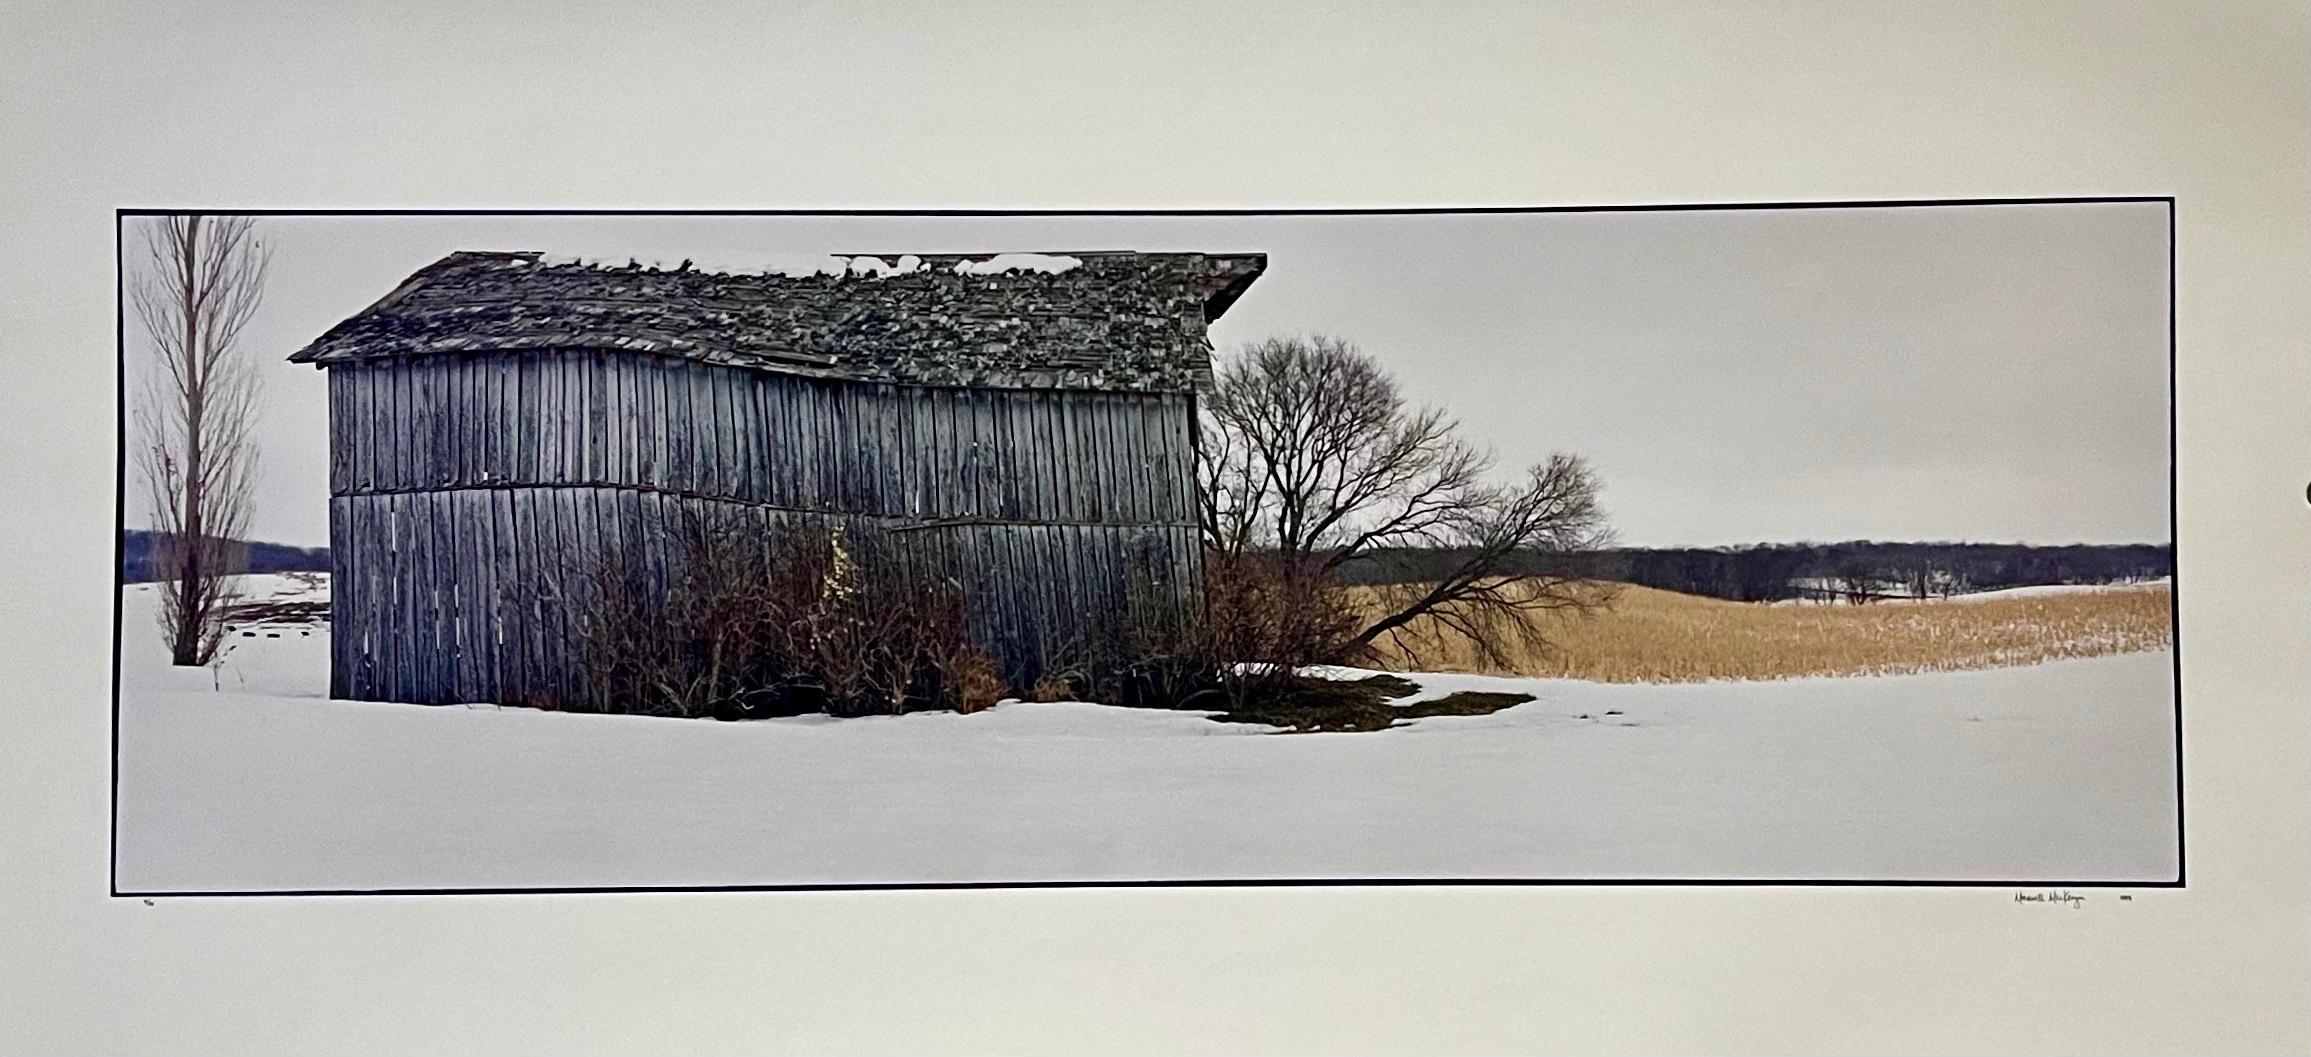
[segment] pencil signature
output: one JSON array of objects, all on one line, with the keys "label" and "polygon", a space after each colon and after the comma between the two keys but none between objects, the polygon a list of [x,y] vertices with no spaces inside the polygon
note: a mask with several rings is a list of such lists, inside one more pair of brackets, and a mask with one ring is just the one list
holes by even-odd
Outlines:
[{"label": "pencil signature", "polygon": [[2086,896],[2058,889],[2037,892],[2017,891],[2014,895],[2014,902],[2019,904],[2030,903],[2038,903],[2054,905],[2065,905],[2072,909],[2081,909]]}]

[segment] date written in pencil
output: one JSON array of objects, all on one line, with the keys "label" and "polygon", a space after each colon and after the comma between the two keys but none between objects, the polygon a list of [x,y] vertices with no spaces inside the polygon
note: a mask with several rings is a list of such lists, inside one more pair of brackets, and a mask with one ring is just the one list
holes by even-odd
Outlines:
[{"label": "date written in pencil", "polygon": [[2081,894],[2072,893],[2065,890],[2048,890],[2044,891],[2016,891],[2013,898],[2015,903],[2020,904],[2036,903],[2058,906],[2066,906],[2071,909],[2081,909],[2086,897]]}]

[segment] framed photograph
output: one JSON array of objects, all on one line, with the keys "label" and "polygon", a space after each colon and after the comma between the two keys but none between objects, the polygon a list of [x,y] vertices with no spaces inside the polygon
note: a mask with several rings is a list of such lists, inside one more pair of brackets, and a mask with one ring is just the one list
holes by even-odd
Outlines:
[{"label": "framed photograph", "polygon": [[2184,881],[2171,524],[2172,201],[2112,199],[1664,208],[1077,214],[122,214],[125,400],[115,890],[128,895],[944,886],[1578,882],[2175,885]]}]

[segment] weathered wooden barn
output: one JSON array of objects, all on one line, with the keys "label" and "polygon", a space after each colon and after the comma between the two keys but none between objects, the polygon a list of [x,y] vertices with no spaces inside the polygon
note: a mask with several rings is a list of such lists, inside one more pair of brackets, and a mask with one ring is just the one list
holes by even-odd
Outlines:
[{"label": "weathered wooden barn", "polygon": [[436,703],[496,701],[554,705],[574,700],[580,668],[572,594],[525,587],[579,584],[604,547],[666,548],[665,519],[683,510],[735,511],[765,521],[818,517],[876,533],[960,583],[970,626],[1013,680],[1031,680],[1054,653],[1111,630],[1129,606],[1190,604],[1200,573],[1193,498],[1196,397],[1212,372],[1207,329],[1263,271],[1265,256],[1122,252],[982,257],[839,258],[825,271],[742,273],[545,260],[537,253],[458,252],[428,267],[290,357],[329,371],[333,697]]}]

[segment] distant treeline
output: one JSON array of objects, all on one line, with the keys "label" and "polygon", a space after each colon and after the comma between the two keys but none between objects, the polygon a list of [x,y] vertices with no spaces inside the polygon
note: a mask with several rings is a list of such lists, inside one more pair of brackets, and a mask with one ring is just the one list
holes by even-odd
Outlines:
[{"label": "distant treeline", "polygon": [[[329,568],[328,550],[324,547],[305,548],[262,542],[238,542],[229,550],[234,556],[232,572],[265,573],[310,571],[327,572]],[[149,582],[156,579],[154,555],[156,533],[144,530],[123,530],[121,578],[124,583]]]},{"label": "distant treeline", "polygon": [[[2171,576],[2174,567],[2171,544],[2037,546],[2014,544],[1848,542],[1705,548],[1625,548],[1568,556],[1528,556],[1521,571],[1546,571],[1611,580],[1738,601],[1765,601],[1843,595],[1861,599],[1890,596],[1928,597],[2014,587],[2066,583],[2108,583]],[[1343,568],[1343,578],[1360,583],[1414,582],[1435,579],[1455,561],[1451,551],[1404,550],[1377,554]]]},{"label": "distant treeline", "polygon": [[[2174,552],[2169,544],[2031,546],[2011,544],[1848,541],[1707,548],[1623,548],[1564,556],[1529,555],[1516,562],[1514,571],[1542,571],[1622,582],[1737,601],[1770,601],[1835,595],[1924,597],[2059,583],[2107,583],[2172,576]],[[1343,579],[1354,584],[1436,581],[1458,559],[1452,550],[1409,549],[1375,552],[1342,568]],[[249,541],[236,572],[263,573],[329,570],[328,550]],[[151,531],[124,531],[122,581],[147,582],[154,579]]]}]

